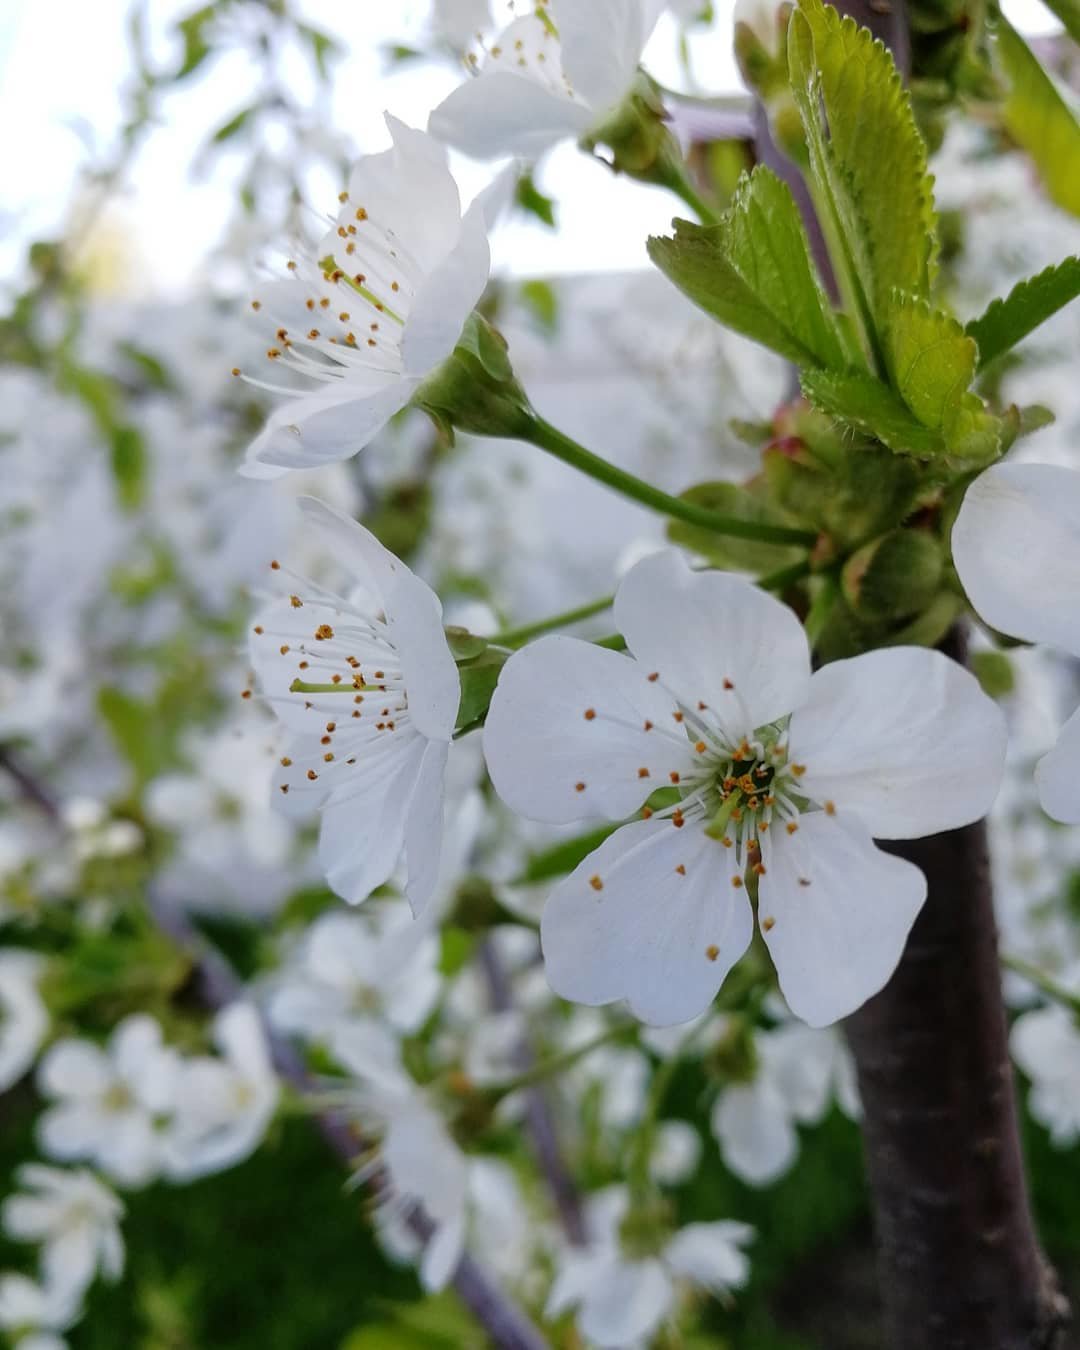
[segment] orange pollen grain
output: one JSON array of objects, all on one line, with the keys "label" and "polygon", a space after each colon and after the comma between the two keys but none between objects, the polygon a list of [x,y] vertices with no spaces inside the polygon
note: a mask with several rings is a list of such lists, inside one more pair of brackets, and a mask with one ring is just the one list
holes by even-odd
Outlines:
[{"label": "orange pollen grain", "polygon": [[830,800],[825,802],[824,807],[825,813],[830,816],[834,816],[836,813],[836,808],[834,803]]},{"label": "orange pollen grain", "polygon": [[772,916],[768,916],[763,919],[761,925],[763,932],[770,932],[775,925],[776,919]]},{"label": "orange pollen grain", "polygon": [[789,835],[794,834],[799,828],[797,822],[789,822],[786,826],[786,830]]},{"label": "orange pollen grain", "polygon": [[737,889],[742,888],[744,884],[743,879],[740,875],[734,875],[732,878],[732,886]]},{"label": "orange pollen grain", "polygon": [[719,946],[712,944],[706,948],[706,956],[709,961],[714,962],[718,959],[719,953]]},{"label": "orange pollen grain", "polygon": [[669,774],[669,778],[672,784],[679,784],[681,776],[677,771],[671,771]]},{"label": "orange pollen grain", "polygon": [[594,720],[596,716],[595,709],[589,708],[585,710],[584,715],[585,720]]},{"label": "orange pollen grain", "polygon": [[699,740],[694,747],[696,752],[700,754],[705,753],[707,747],[705,742]]},{"label": "orange pollen grain", "polygon": [[684,876],[686,875],[686,869],[685,865],[680,863],[675,869],[678,874]]},{"label": "orange pollen grain", "polygon": [[308,769],[306,777],[311,781],[315,781],[318,777],[317,773],[312,769]]},{"label": "orange pollen grain", "polygon": [[321,624],[315,631],[314,635],[316,639],[322,641],[334,638],[334,629],[328,624]]},{"label": "orange pollen grain", "polygon": [[638,769],[638,775],[639,779],[645,779],[651,776],[648,768],[643,766]]},{"label": "orange pollen grain", "polygon": [[603,889],[603,882],[599,875],[593,875],[590,879],[589,884],[594,890],[599,891]]},{"label": "orange pollen grain", "polygon": [[586,790],[586,785],[584,781],[580,781],[575,784],[575,791],[580,793]]}]

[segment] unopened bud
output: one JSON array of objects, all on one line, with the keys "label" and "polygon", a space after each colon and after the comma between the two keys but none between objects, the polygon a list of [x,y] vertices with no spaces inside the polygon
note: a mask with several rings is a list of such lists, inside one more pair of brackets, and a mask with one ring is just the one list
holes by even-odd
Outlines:
[{"label": "unopened bud", "polygon": [[942,549],[937,539],[923,530],[897,529],[864,546],[849,557],[843,568],[842,583],[845,597],[852,609],[860,618],[873,622],[907,619],[925,609],[940,587],[943,570]]}]

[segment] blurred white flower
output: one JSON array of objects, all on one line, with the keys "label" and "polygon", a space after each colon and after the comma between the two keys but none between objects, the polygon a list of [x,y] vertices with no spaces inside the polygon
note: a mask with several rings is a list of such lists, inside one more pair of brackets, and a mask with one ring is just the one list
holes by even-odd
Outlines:
[{"label": "blurred white flower", "polygon": [[271,1021],[279,1030],[333,1046],[337,1033],[357,1019],[382,1018],[403,1035],[418,1031],[435,1005],[441,986],[438,937],[426,926],[414,922],[406,902],[385,901],[370,905],[360,914],[327,913],[314,920],[298,949],[275,978],[267,1010]]},{"label": "blurred white flower", "polygon": [[456,47],[463,48],[481,35],[491,22],[491,8],[489,0],[434,0],[431,20],[434,31],[445,38]]},{"label": "blurred white flower", "polygon": [[603,1349],[623,1350],[646,1345],[673,1309],[680,1286],[700,1289],[717,1297],[745,1283],[750,1265],[742,1248],[750,1242],[755,1232],[747,1225],[732,1221],[689,1224],[658,1245],[654,1255],[635,1256],[622,1252],[619,1230],[629,1211],[629,1195],[624,1187],[611,1187],[590,1196],[585,1209],[589,1240],[586,1248],[567,1248],[562,1254],[546,1308],[547,1316],[556,1317],[576,1306],[578,1331],[590,1342]]},{"label": "blurred white flower", "polygon": [[728,1168],[748,1184],[761,1186],[770,1184],[787,1171],[797,1158],[799,1143],[796,1124],[817,1124],[834,1098],[849,1117],[856,1118],[859,1112],[852,1059],[841,1036],[831,1029],[819,1030],[792,1023],[761,1033],[754,1039],[758,1062],[753,1080],[726,1087],[714,1103],[711,1115],[712,1130]]},{"label": "blurred white flower", "polygon": [[36,1282],[22,1273],[0,1273],[0,1329],[9,1333],[17,1350],[67,1350],[68,1342],[58,1333],[67,1329],[78,1317],[78,1301],[73,1302],[69,1294]]},{"label": "blurred white flower", "polygon": [[149,1015],[135,1013],[117,1026],[104,1049],[87,1040],[67,1039],[55,1043],[41,1059],[37,1079],[40,1092],[54,1103],[38,1119],[38,1140],[43,1151],[50,1157],[65,1161],[83,1159],[94,1162],[109,1177],[124,1186],[142,1186],[158,1175],[161,1165],[161,1120],[174,1106],[180,1056],[162,1043],[161,1026]]},{"label": "blurred white flower", "polygon": [[275,1114],[281,1090],[259,1016],[251,1004],[235,1002],[218,1013],[213,1022],[213,1039],[222,1057],[198,1056],[184,1061],[178,1076],[175,1113],[164,1138],[165,1172],[174,1181],[184,1182],[227,1169],[246,1159],[258,1148]]},{"label": "blurred white flower", "polygon": [[451,93],[432,113],[428,125],[432,134],[474,157],[488,159],[511,154],[533,159],[563,138],[579,138],[602,124],[631,90],[642,52],[664,7],[662,0],[560,0],[554,18],[546,0],[541,0],[534,12],[515,19],[485,47],[483,60],[472,59],[473,78]]},{"label": "blurred white flower", "polygon": [[476,200],[463,216],[457,185],[447,166],[445,150],[436,140],[386,115],[394,148],[357,161],[334,228],[321,242],[314,258],[290,264],[295,277],[264,302],[278,333],[267,356],[310,384],[302,388],[250,381],[287,398],[249,449],[243,472],[254,477],[273,477],[289,469],[313,467],[346,458],[360,450],[409,402],[427,375],[451,354],[488,281],[490,262],[484,199]]},{"label": "blurred white flower", "polygon": [[40,1264],[44,1285],[58,1300],[76,1305],[99,1274],[108,1281],[118,1280],[124,1268],[124,1246],[119,1225],[124,1209],[118,1197],[87,1170],[58,1169],[38,1164],[27,1164],[19,1168],[15,1176],[22,1191],[10,1195],[2,1205],[3,1230],[15,1241],[36,1243],[41,1247]]},{"label": "blurred white flower", "polygon": [[48,1011],[38,991],[38,982],[45,966],[44,958],[36,953],[12,948],[0,950],[0,1092],[6,1091],[31,1067],[38,1050],[48,1031],[50,1022]]},{"label": "blurred white flower", "polygon": [[1013,1025],[1009,1041],[1013,1058],[1032,1083],[1028,1098],[1028,1108],[1032,1116],[1047,1128],[1054,1144],[1062,1148],[1075,1144],[1080,1137],[1080,1034],[1074,1012],[1055,1004],[1022,1013]]},{"label": "blurred white flower", "polygon": [[321,813],[319,858],[331,887],[348,902],[360,902],[390,877],[404,851],[407,867],[406,892],[416,914],[423,910],[438,884],[443,826],[443,780],[460,697],[459,676],[443,630],[441,606],[435,593],[360,525],[312,498],[303,498],[299,507],[348,575],[355,591],[348,599],[289,573],[299,592],[272,602],[258,614],[250,645],[251,659],[265,695],[292,735],[274,779],[276,805],[295,818]]},{"label": "blurred white flower", "polygon": [[681,1120],[668,1120],[660,1123],[657,1128],[649,1163],[650,1174],[655,1181],[664,1186],[677,1186],[688,1180],[697,1169],[703,1152],[702,1139],[697,1129],[688,1122]]}]

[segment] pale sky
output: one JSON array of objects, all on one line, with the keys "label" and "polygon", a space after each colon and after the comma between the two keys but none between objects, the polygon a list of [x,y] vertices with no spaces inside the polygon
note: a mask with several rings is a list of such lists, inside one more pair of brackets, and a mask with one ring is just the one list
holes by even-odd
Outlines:
[{"label": "pale sky", "polygon": [[[27,241],[57,228],[63,221],[72,183],[91,146],[107,147],[120,120],[122,85],[131,68],[125,25],[130,0],[0,0],[0,180],[4,185],[0,217],[0,277],[10,273]],[[170,97],[161,125],[136,161],[114,215],[134,237],[149,289],[170,294],[182,293],[202,259],[219,240],[230,211],[236,160],[227,158],[209,180],[191,183],[185,171],[204,136],[240,106],[252,73],[239,57],[217,62],[207,75]],[[520,274],[619,269],[643,265],[645,236],[667,227],[676,205],[667,194],[614,177],[566,144],[545,160],[539,182],[560,202],[558,234],[523,221],[503,231],[496,244],[496,266]],[[381,115],[385,107],[412,125],[424,125],[429,111],[461,78],[452,65],[407,65],[387,74],[383,44],[416,38],[428,9],[425,0],[302,0],[296,7],[309,22],[341,38],[350,53],[338,66],[334,90],[334,121],[364,149],[381,149],[387,141]],[[695,73],[711,93],[735,92],[740,86],[730,51],[730,27],[719,21],[710,36],[695,40]],[[666,84],[681,84],[674,25],[663,21],[646,55],[647,68]],[[145,0],[156,51],[167,52],[169,25],[195,7],[194,0]],[[1004,6],[1014,22],[1028,33],[1053,32],[1058,24],[1037,0],[1012,0]],[[490,169],[455,158],[454,166],[467,199],[487,181]]]}]

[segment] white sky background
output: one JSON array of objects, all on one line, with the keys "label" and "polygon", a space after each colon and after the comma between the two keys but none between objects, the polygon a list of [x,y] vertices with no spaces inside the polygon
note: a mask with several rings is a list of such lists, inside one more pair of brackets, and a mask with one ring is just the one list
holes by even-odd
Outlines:
[{"label": "white sky background", "polygon": [[[125,26],[130,0],[0,0],[0,277],[12,274],[28,241],[61,229],[79,170],[87,161],[87,142],[102,149],[110,145],[121,118],[121,91],[132,67]],[[252,74],[243,56],[221,60],[171,95],[164,108],[163,125],[152,133],[128,175],[127,189],[111,215],[130,233],[140,265],[141,291],[176,295],[189,286],[206,254],[219,242],[233,203],[238,156],[227,155],[209,180],[190,182],[187,167],[207,134],[241,106]],[[567,144],[546,159],[538,181],[559,203],[557,234],[525,220],[504,229],[495,243],[496,267],[519,275],[629,268],[645,264],[645,236],[666,228],[677,204],[665,193],[614,177]],[[333,122],[367,151],[388,143],[381,116],[385,107],[412,125],[423,126],[430,110],[463,76],[452,64],[410,63],[389,72],[382,48],[388,43],[417,41],[427,10],[427,0],[299,0],[300,16],[342,40],[349,54],[335,66]],[[730,23],[720,19],[709,34],[694,38],[694,70],[711,93],[735,92],[740,86],[731,51]],[[664,19],[645,57],[649,70],[666,84],[682,86],[674,25]],[[155,51],[167,53],[170,24],[195,8],[194,0],[148,0],[147,13]],[[1004,7],[1014,23],[1027,33],[1053,32],[1059,25],[1037,0],[1010,0]],[[454,158],[466,200],[488,180],[489,168]]]}]

